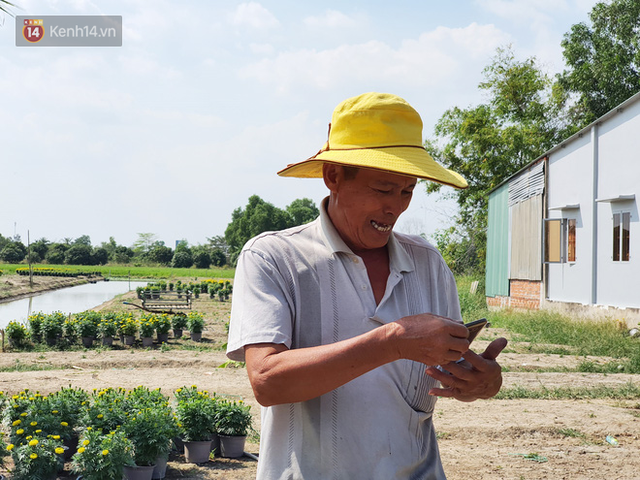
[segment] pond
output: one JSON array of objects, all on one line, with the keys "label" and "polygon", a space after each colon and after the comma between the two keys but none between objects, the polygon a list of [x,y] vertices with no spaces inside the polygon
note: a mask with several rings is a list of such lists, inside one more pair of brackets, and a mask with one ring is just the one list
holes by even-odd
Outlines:
[{"label": "pond", "polygon": [[111,281],[106,282],[102,281],[93,284],[85,284],[47,292],[29,297],[0,304],[0,328],[4,328],[12,319],[26,324],[28,316],[33,313],[40,312],[47,314],[57,311],[67,314],[81,312],[95,307],[114,298],[118,295],[135,289],[139,286],[146,286],[148,282],[136,281]]}]

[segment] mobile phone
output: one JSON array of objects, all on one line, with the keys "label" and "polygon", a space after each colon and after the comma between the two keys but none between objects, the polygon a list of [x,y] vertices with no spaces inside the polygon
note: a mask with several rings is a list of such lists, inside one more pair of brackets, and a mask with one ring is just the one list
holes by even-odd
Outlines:
[{"label": "mobile phone", "polygon": [[477,320],[464,324],[466,328],[470,331],[467,339],[470,344],[476,337],[483,328],[489,324],[486,318],[481,319]]}]

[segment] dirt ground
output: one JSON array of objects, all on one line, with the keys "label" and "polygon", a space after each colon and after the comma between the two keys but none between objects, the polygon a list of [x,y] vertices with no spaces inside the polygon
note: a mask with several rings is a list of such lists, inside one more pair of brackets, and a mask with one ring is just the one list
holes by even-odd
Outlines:
[{"label": "dirt ground", "polygon": [[[498,480],[583,479],[631,480],[640,478],[640,400],[486,400],[467,404],[447,399],[439,399],[434,416],[443,463],[449,480],[486,479]],[[242,397],[252,408],[258,430],[260,411],[252,393],[245,368],[228,366],[222,347],[226,340],[224,324],[228,319],[230,303],[200,298],[193,309],[205,313],[208,324],[203,343],[170,339],[168,348],[147,349],[116,346],[113,350],[98,349],[58,352],[6,352],[0,355],[0,390],[13,393],[27,388],[45,393],[70,385],[91,389],[111,386],[128,388],[143,385],[171,394],[177,387],[195,384],[200,388],[220,394]],[[572,373],[546,373],[541,370],[559,366],[573,367],[582,357],[520,353],[504,353],[500,362],[510,370],[504,373],[504,386],[546,387],[567,386],[620,386],[629,382],[640,383],[640,375],[615,375]],[[204,465],[185,464],[183,456],[176,453],[171,456],[166,479],[226,479],[235,480],[255,478],[257,462],[249,457],[233,460],[215,459]],[[130,292],[98,308],[104,310],[132,308],[121,304],[125,298],[134,297]],[[503,333],[490,330],[474,344],[478,351],[488,343],[488,339]],[[245,446],[246,452],[257,455],[259,446],[257,436]],[[20,367],[35,365],[43,370],[21,372]],[[615,437],[620,444],[614,447],[604,439],[609,435]],[[519,351],[516,344],[511,344],[510,351]]]}]

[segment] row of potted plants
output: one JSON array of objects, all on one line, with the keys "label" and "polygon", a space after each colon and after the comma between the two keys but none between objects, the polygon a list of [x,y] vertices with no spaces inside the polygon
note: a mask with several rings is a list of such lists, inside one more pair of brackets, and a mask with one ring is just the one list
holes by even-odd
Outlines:
[{"label": "row of potted plants", "polygon": [[[65,388],[48,395],[24,391],[9,397],[0,394],[3,424],[9,443],[0,442],[0,461],[10,454],[13,460],[12,479],[17,480],[48,480],[64,467],[65,461],[70,461],[72,471],[82,475],[85,480],[120,480],[124,474],[128,479],[142,474],[147,478],[164,478],[168,456],[173,445],[184,445],[185,460],[192,463],[207,462],[211,456],[213,439],[222,436],[222,447],[214,446],[223,456],[237,457],[242,455],[246,436],[252,428],[250,408],[241,401],[233,401],[201,391],[194,385],[175,390],[173,402],[158,389],[152,390],[141,386],[131,390],[109,388],[89,393],[77,388]],[[241,443],[239,452],[226,452],[224,445],[227,437]]]},{"label": "row of potted plants", "polygon": [[91,347],[97,338],[101,338],[103,345],[111,346],[115,337],[121,337],[124,344],[130,345],[134,343],[136,335],[140,336],[143,346],[150,346],[153,342],[154,333],[159,343],[168,341],[169,332],[173,330],[174,338],[181,338],[185,329],[189,331],[193,341],[200,341],[205,324],[203,315],[194,311],[184,314],[169,315],[165,314],[144,313],[137,319],[133,313],[103,313],[92,311],[88,311],[68,316],[59,311],[49,314],[36,313],[28,317],[28,327],[20,322],[10,321],[4,331],[11,345],[18,348],[24,346],[30,341],[34,343],[45,341],[48,345],[53,345],[63,340],[72,345],[80,339],[85,347]]},{"label": "row of potted plants", "polygon": [[193,294],[195,298],[199,298],[200,294],[209,294],[211,299],[217,298],[221,301],[228,300],[229,296],[232,292],[233,286],[229,280],[220,280],[206,279],[198,283],[191,282],[187,283],[183,283],[178,279],[175,283],[162,280],[154,283],[150,283],[143,287],[141,286],[136,288],[137,297],[141,299],[145,298],[149,299],[158,298],[164,293],[169,292],[175,292],[179,294],[186,293]]}]

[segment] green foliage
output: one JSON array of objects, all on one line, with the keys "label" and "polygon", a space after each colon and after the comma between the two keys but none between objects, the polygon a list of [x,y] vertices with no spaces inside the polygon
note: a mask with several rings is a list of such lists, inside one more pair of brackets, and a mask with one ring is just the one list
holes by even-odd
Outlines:
[{"label": "green foliage", "polygon": [[187,318],[187,327],[191,333],[201,333],[204,328],[204,320],[203,315],[197,312],[192,311],[188,313]]},{"label": "green foliage", "polygon": [[234,402],[224,400],[219,401],[216,416],[216,430],[219,435],[242,436],[246,436],[251,428],[252,417],[250,411],[250,406],[244,404],[242,400]]},{"label": "green foliage", "polygon": [[[575,130],[572,119],[565,112],[566,97],[561,90],[552,88],[552,80],[537,67],[535,57],[519,62],[511,48],[498,48],[495,58],[483,71],[485,80],[478,87],[489,95],[487,103],[465,109],[454,107],[446,111],[434,127],[437,141],[427,140],[425,146],[435,159],[445,166],[461,174],[469,182],[469,188],[455,192],[460,209],[456,222],[459,235],[467,242],[458,249],[463,250],[471,247],[476,256],[471,265],[478,265],[481,273],[485,261],[487,213],[487,194],[492,189]],[[435,183],[427,183],[427,190],[431,192],[439,190],[441,186]]]},{"label": "green foliage", "polygon": [[25,258],[27,254],[27,250],[25,246],[19,241],[15,241],[6,244],[0,251],[0,260],[10,263],[19,263]]},{"label": "green foliage", "polygon": [[176,391],[176,396],[177,404],[175,409],[178,422],[179,434],[184,441],[202,441],[209,440],[215,432],[216,414],[218,403],[217,399],[209,395],[205,392],[199,392],[195,386],[191,387],[184,387]]},{"label": "green foliage", "polygon": [[640,90],[640,46],[637,33],[640,29],[640,3],[636,0],[613,0],[609,2],[597,2],[589,15],[591,24],[581,23],[573,25],[570,32],[566,33],[562,42],[563,55],[568,68],[559,76],[559,84],[569,92],[576,93],[579,97],[578,107],[584,110],[582,125],[587,125],[624,101]]},{"label": "green foliage", "polygon": [[21,346],[26,340],[28,336],[28,331],[26,327],[21,323],[14,321],[10,321],[5,329],[5,333],[12,345]]},{"label": "green foliage", "polygon": [[61,441],[57,441],[50,438],[42,437],[33,437],[28,441],[12,448],[11,452],[15,465],[11,478],[15,480],[50,480],[58,468],[60,456],[64,452]]},{"label": "green foliage", "polygon": [[172,328],[175,329],[182,330],[187,328],[187,316],[183,314],[176,314],[171,317]]},{"label": "green foliage", "polygon": [[123,430],[119,429],[106,433],[101,430],[90,428],[86,428],[80,437],[79,442],[81,446],[72,458],[72,471],[81,475],[84,480],[94,480],[117,479],[122,478],[122,470],[124,465],[134,465],[134,444],[128,439]]},{"label": "green foliage", "polygon": [[294,200],[291,204],[286,207],[286,211],[289,215],[291,217],[292,225],[302,225],[310,222],[316,219],[320,213],[314,202],[311,199],[305,198]]},{"label": "green foliage", "polygon": [[166,334],[171,330],[172,326],[172,318],[167,314],[161,314],[156,317],[155,327],[157,334]]},{"label": "green foliage", "polygon": [[231,253],[233,264],[244,244],[253,237],[267,231],[278,231],[313,220],[319,214],[316,206],[311,200],[307,199],[294,200],[284,211],[255,195],[249,198],[248,203],[244,210],[240,208],[235,209],[232,214],[232,219],[225,231],[225,239]]}]

